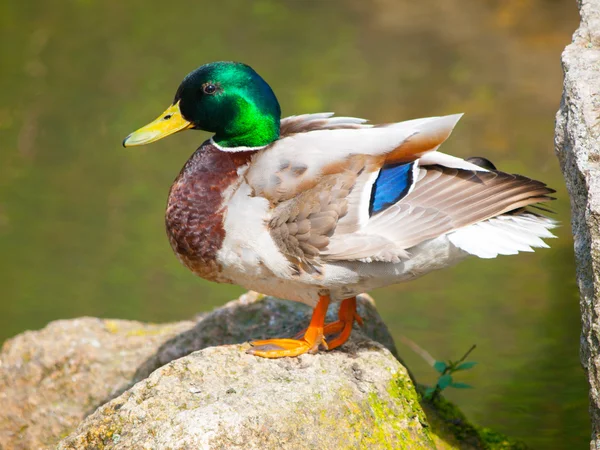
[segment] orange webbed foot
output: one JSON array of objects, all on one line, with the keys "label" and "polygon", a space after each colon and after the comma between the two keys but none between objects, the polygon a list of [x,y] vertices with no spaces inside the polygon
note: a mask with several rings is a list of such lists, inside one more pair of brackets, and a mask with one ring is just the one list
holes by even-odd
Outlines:
[{"label": "orange webbed foot", "polygon": [[[342,301],[338,314],[338,320],[325,325],[324,321],[329,303],[329,296],[321,296],[319,301],[313,313],[309,327],[298,334],[292,339],[274,339],[251,341],[252,348],[247,353],[267,358],[293,357],[306,353],[316,353],[320,347],[330,350],[341,346],[347,341],[351,333],[354,321],[363,326],[363,320],[358,314],[356,308],[356,297],[349,298]],[[333,339],[326,341],[325,336],[336,335]]]},{"label": "orange webbed foot", "polygon": [[294,357],[306,353],[310,353],[314,354],[318,351],[320,346],[328,348],[325,339],[321,336],[320,342],[316,341],[312,342],[306,339],[277,339],[259,340],[251,342],[252,348],[247,351],[247,353],[262,357],[269,358]]},{"label": "orange webbed foot", "polygon": [[325,318],[329,304],[329,296],[321,296],[312,316],[310,324],[305,333],[297,339],[274,339],[251,341],[252,348],[246,351],[247,353],[262,357],[269,358],[294,357],[306,353],[316,353],[321,345],[327,349],[328,347],[324,337],[324,324]]}]

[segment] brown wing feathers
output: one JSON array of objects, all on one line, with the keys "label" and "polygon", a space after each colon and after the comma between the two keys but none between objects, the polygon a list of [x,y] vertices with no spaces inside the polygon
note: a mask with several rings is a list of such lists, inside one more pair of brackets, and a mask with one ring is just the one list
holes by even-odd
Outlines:
[{"label": "brown wing feathers", "polygon": [[[523,176],[494,171],[482,172],[449,168],[441,166],[427,166],[420,169],[418,180],[413,190],[399,202],[388,209],[374,215],[362,233],[368,241],[368,234],[373,236],[373,246],[367,245],[362,250],[338,245],[345,235],[335,233],[339,218],[346,216],[348,206],[347,197],[361,171],[361,167],[355,163],[350,171],[325,176],[317,185],[294,198],[278,204],[269,225],[273,239],[298,269],[310,272],[319,271],[318,259],[340,260],[368,258],[385,250],[393,256],[393,251],[377,248],[391,241],[401,251],[424,241],[477,222],[530,205],[550,200],[554,191],[542,183]],[[332,235],[336,240],[336,251],[328,247]]]},{"label": "brown wing feathers", "polygon": [[273,239],[282,251],[298,268],[308,272],[318,271],[314,264],[314,260],[329,243],[329,238],[333,233],[340,217],[344,216],[347,211],[347,197],[357,175],[347,171],[343,174],[326,176],[316,187],[302,193],[297,197],[282,203],[276,207],[269,225]]},{"label": "brown wing feathers", "polygon": [[[493,171],[495,172],[479,172],[452,187],[453,194],[444,196],[439,205],[440,209],[450,211],[452,216],[456,217],[455,222],[464,225],[489,218],[529,204],[550,200],[549,194],[555,192],[542,183],[523,176]],[[474,189],[461,189],[460,184],[475,182]],[[437,167],[443,171],[445,169]]]},{"label": "brown wing feathers", "polygon": [[[397,203],[373,215],[364,229],[359,233],[373,236],[373,248],[378,246],[377,242],[392,242],[400,250],[409,248],[421,242],[477,222],[530,205],[550,200],[549,195],[554,191],[542,183],[519,175],[512,175],[493,170],[488,172],[450,168],[439,165],[421,166],[414,189]],[[344,260],[346,251],[353,255],[347,259],[370,258],[370,245],[365,246],[364,251],[349,251],[340,241],[353,228],[347,224],[336,233],[337,222],[348,213],[347,197],[361,171],[366,167],[367,160],[356,155],[335,165],[335,170],[326,170],[320,180],[305,180],[295,197],[291,196],[288,184],[295,185],[306,169],[286,164],[276,174],[277,195],[269,197],[275,208],[269,226],[273,238],[284,254],[300,269],[311,272],[318,269],[318,259]],[[371,165],[378,159],[376,166],[412,160],[423,151],[431,151],[446,139],[452,127],[442,124],[438,129],[413,135],[395,150],[383,158],[371,157]],[[300,116],[287,121],[282,129],[283,135],[306,131],[310,129],[362,127],[362,121],[336,123],[325,115],[323,117],[311,116]],[[332,235],[340,252],[328,248]],[[352,211],[344,221],[355,220],[356,212]]]},{"label": "brown wing feathers", "polygon": [[398,205],[408,205],[412,210],[395,223],[396,231],[387,223],[384,230],[382,226],[387,211],[382,212],[379,217],[373,217],[373,226],[371,232],[387,233],[393,236],[398,246],[405,249],[424,241],[465,226],[491,218],[510,211],[540,202],[551,200],[550,194],[555,192],[543,183],[518,175],[513,175],[496,171],[482,172],[454,169],[438,166],[428,166],[421,169],[422,173],[412,192],[402,199]]}]

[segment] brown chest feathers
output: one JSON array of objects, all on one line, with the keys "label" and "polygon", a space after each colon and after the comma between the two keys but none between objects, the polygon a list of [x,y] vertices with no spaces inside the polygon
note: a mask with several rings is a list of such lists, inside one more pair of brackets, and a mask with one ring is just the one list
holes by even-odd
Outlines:
[{"label": "brown chest feathers", "polygon": [[216,260],[216,254],[221,247],[225,234],[223,223],[225,208],[223,204],[223,192],[238,179],[237,168],[248,163],[253,152],[244,152],[230,153],[220,151],[208,141],[197,150],[187,162],[171,187],[166,212],[166,229],[172,248],[182,263],[199,276],[214,281],[219,281],[220,268]]}]

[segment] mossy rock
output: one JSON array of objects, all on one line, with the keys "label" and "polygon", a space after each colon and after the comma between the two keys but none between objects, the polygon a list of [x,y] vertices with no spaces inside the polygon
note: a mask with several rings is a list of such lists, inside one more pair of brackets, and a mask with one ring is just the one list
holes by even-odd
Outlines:
[{"label": "mossy rock", "polygon": [[359,312],[365,319],[365,327],[355,330],[349,342],[334,351],[277,360],[262,359],[245,353],[247,339],[294,335],[309,321],[310,307],[250,293],[194,320],[175,324],[151,325],[118,320],[82,319],[55,322],[39,332],[27,332],[7,342],[0,356],[0,396],[4,407],[0,414],[0,449],[53,448],[59,440],[61,449],[197,448],[224,449],[316,448],[327,449],[469,449],[524,448],[494,433],[470,425],[459,411],[441,399],[432,404],[423,403],[407,370],[399,361],[392,339],[369,297],[359,297]]},{"label": "mossy rock", "polygon": [[405,369],[388,350],[381,345],[358,335],[341,350],[289,359],[271,360],[254,357],[244,352],[250,345],[232,345],[208,348],[171,362],[156,371],[119,397],[101,407],[84,421],[73,434],[60,443],[59,449],[195,448],[200,449],[315,449],[523,449],[504,438],[468,424],[460,412],[442,399],[422,407],[421,398]]}]

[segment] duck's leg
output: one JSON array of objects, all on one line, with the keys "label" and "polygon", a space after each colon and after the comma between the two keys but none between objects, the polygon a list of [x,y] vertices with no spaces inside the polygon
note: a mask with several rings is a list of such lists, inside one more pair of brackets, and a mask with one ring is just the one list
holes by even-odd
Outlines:
[{"label": "duck's leg", "polygon": [[254,346],[246,352],[258,356],[269,358],[291,357],[306,353],[316,353],[321,345],[328,349],[328,346],[324,338],[324,326],[325,318],[330,301],[329,295],[319,296],[319,301],[314,309],[310,324],[301,338],[297,339],[273,339],[252,341],[250,345]]},{"label": "duck's leg", "polygon": [[352,330],[353,324],[355,320],[361,327],[363,324],[363,320],[358,314],[356,308],[356,297],[352,297],[342,301],[338,314],[338,321],[326,325],[324,329],[324,335],[339,334],[328,342],[328,347],[330,350],[338,347],[344,344],[350,336]]},{"label": "duck's leg", "polygon": [[[325,325],[323,331],[324,336],[334,335],[337,334],[338,336],[328,342],[328,349],[330,350],[338,347],[344,344],[350,336],[354,321],[356,321],[361,327],[363,324],[363,320],[358,314],[356,309],[357,301],[355,296],[342,301],[338,313],[338,320],[334,322]],[[305,330],[295,336],[296,339],[301,337],[307,331]]]}]

